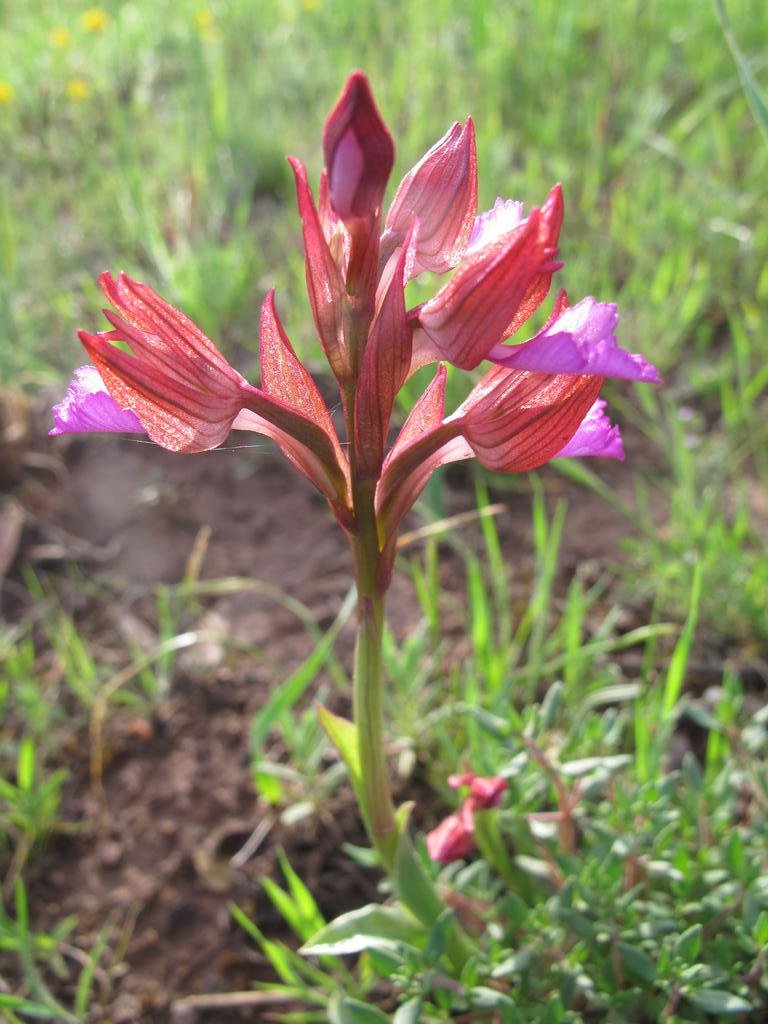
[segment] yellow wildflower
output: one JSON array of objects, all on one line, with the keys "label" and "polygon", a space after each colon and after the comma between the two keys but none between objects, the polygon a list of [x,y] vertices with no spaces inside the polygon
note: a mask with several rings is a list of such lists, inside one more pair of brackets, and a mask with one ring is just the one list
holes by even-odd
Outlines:
[{"label": "yellow wildflower", "polygon": [[80,102],[88,99],[91,94],[91,87],[88,81],[84,78],[80,76],[74,76],[67,81],[65,91],[67,98],[74,102]]},{"label": "yellow wildflower", "polygon": [[49,33],[50,44],[57,49],[66,49],[71,45],[72,39],[71,34],[67,28],[62,26],[54,26]]},{"label": "yellow wildflower", "polygon": [[85,30],[90,32],[97,33],[103,31],[107,24],[108,19],[106,14],[100,7],[91,7],[84,12],[81,17],[81,23]]},{"label": "yellow wildflower", "polygon": [[301,0],[301,4],[302,8],[306,11],[313,11],[318,9],[319,5],[319,0]]},{"label": "yellow wildflower", "polygon": [[213,20],[213,15],[211,11],[207,9],[202,9],[197,11],[194,17],[195,25],[202,35],[212,28]]},{"label": "yellow wildflower", "polygon": [[9,82],[0,79],[0,106],[5,106],[9,105],[13,102],[15,94],[13,87]]}]

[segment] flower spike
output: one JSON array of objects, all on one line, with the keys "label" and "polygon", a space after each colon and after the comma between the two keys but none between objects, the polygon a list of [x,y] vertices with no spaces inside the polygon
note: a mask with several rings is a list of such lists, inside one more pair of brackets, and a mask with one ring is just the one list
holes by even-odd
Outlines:
[{"label": "flower spike", "polygon": [[[324,723],[348,768],[365,826],[382,864],[393,878],[411,855],[403,841],[404,815],[396,813],[391,796],[382,721],[384,598],[392,577],[399,526],[438,466],[474,457],[491,471],[524,472],[555,458],[585,455],[623,458],[621,439],[598,396],[605,376],[648,382],[660,379],[651,363],[618,347],[616,306],[589,297],[569,308],[564,291],[555,301],[548,322],[522,345],[509,339],[543,304],[556,271],[564,199],[556,184],[543,205],[528,212],[522,202],[500,198],[491,210],[477,215],[477,163],[473,122],[455,123],[403,177],[388,213],[381,208],[396,151],[362,71],[350,75],[323,131],[324,162],[316,203],[302,162],[290,158],[303,234],[307,291],[317,334],[337,383],[347,433],[342,447],[323,396],[290,344],[270,291],[262,306],[260,322],[261,387],[249,384],[196,325],[146,286],[123,276],[102,275],[101,284],[113,308],[105,312],[111,328],[101,334],[79,333],[95,365],[79,368],[63,402],[54,409],[54,433],[95,430],[145,432],[159,444],[174,451],[197,452],[222,444],[231,429],[253,430],[269,437],[325,498],[350,541],[357,595],[357,626],[352,723],[325,714]],[[461,806],[426,837],[429,854],[443,864],[471,853],[482,818],[499,805],[508,783],[501,776],[479,777],[467,770],[449,779],[449,786],[467,789]],[[410,372],[437,361],[437,372],[413,408],[390,451],[385,451],[396,399]],[[470,371],[486,359],[491,364],[456,411],[445,415],[446,363]],[[407,282],[423,271],[453,275],[430,299],[409,311],[405,299]],[[430,929],[443,908],[435,890],[409,905]],[[460,972],[471,953],[457,933],[448,932],[446,953]]]}]

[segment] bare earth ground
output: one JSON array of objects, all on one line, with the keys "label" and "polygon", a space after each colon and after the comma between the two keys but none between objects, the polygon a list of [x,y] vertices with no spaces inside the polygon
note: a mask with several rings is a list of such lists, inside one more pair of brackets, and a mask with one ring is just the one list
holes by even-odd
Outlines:
[{"label": "bare earth ground", "polygon": [[[201,599],[195,618],[181,628],[203,628],[228,640],[192,649],[178,656],[170,692],[146,710],[112,710],[105,726],[101,779],[94,777],[87,711],[68,694],[61,698],[71,716],[58,727],[67,772],[62,819],[72,827],[49,840],[29,874],[33,922],[38,929],[52,926],[70,913],[78,916],[73,942],[87,949],[106,924],[111,927],[109,951],[95,985],[105,1021],[122,1024],[138,1022],[267,1020],[269,1009],[172,1012],[171,1001],[185,995],[246,989],[271,975],[263,959],[230,918],[228,902],[238,902],[268,936],[285,936],[285,929],[258,885],[261,875],[276,874],[276,851],[282,846],[328,916],[375,898],[376,878],[356,867],[340,849],[340,843],[364,841],[349,793],[343,787],[319,816],[286,829],[256,798],[250,776],[248,738],[251,719],[276,684],[307,657],[313,644],[296,617],[267,594],[243,592]],[[322,630],[332,622],[349,587],[350,562],[345,541],[322,502],[288,466],[263,449],[231,450],[181,457],[126,439],[93,438],[32,446],[44,455],[5,463],[6,493],[14,492],[25,523],[9,573],[2,610],[12,619],[34,612],[18,581],[24,564],[56,574],[56,596],[107,661],[133,646],[152,646],[155,610],[154,583],[179,583],[203,526],[211,530],[202,563],[202,578],[244,576],[266,581],[308,605]],[[569,487],[551,472],[546,487],[571,499],[561,566],[565,584],[578,561],[614,556],[628,525],[603,500]],[[516,559],[516,600],[525,601],[530,575],[530,496],[523,490],[504,497],[509,510],[498,519],[507,555]],[[419,612],[406,577],[398,575],[388,606],[395,633],[403,635]],[[236,868],[230,861],[265,817],[272,823],[264,842]],[[473,506],[466,480],[457,479],[446,497],[451,512]],[[442,569],[445,586],[461,593],[460,567],[448,555]],[[348,665],[354,636],[348,623],[336,643],[340,659]],[[232,638],[259,647],[259,658],[237,654]],[[115,600],[104,600],[105,587],[92,594],[85,580],[106,580]],[[619,486],[629,486],[629,473],[618,466],[606,469]],[[465,528],[464,539],[478,541],[477,524]],[[60,994],[71,994],[73,981],[64,981]],[[345,711],[346,695],[331,697]]]}]

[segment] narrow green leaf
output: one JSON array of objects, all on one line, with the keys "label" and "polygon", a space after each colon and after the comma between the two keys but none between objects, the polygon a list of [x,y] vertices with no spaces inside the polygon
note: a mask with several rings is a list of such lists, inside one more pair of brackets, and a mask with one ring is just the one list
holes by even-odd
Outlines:
[{"label": "narrow green leaf", "polygon": [[506,994],[498,990],[484,986],[477,986],[472,988],[468,994],[471,1001],[471,1005],[475,1008],[486,1010],[493,1009],[503,1010],[516,1008],[516,1003]]},{"label": "narrow green leaf", "polygon": [[108,924],[102,928],[89,952],[87,960],[81,972],[77,983],[74,1006],[75,1014],[79,1017],[84,1019],[88,1012],[95,974],[112,932],[112,926]]},{"label": "narrow green leaf", "polygon": [[674,950],[675,955],[681,959],[684,963],[689,964],[693,963],[697,958],[701,950],[702,934],[702,926],[698,923],[689,928],[678,937],[675,943]]},{"label": "narrow green leaf", "polygon": [[557,916],[573,933],[590,942],[595,941],[595,928],[592,922],[585,914],[573,908],[563,907],[558,910]]},{"label": "narrow green leaf", "polygon": [[622,962],[628,971],[642,981],[651,982],[656,979],[656,967],[651,957],[639,948],[619,941],[618,948]]},{"label": "narrow green leaf", "polygon": [[[60,1015],[55,1011],[46,1007],[45,1005],[21,998],[9,995],[0,995],[0,1008],[4,1008],[10,1010],[17,1010],[23,1013],[28,1017],[39,1020],[52,1020],[57,1021],[61,1020]],[[14,1015],[13,1020],[19,1020]]]},{"label": "narrow green leaf", "polygon": [[445,908],[423,866],[407,833],[403,832],[398,844],[395,867],[395,882],[398,895],[404,906],[408,908],[422,924],[431,927],[441,914]]},{"label": "narrow green leaf", "polygon": [[370,904],[364,907],[342,915],[322,928],[299,951],[305,955],[335,955],[352,954],[371,949],[396,949],[403,945],[414,947],[423,946],[425,936],[424,929],[401,909]]},{"label": "narrow green leaf", "polygon": [[691,647],[695,634],[702,588],[703,572],[701,562],[697,562],[694,569],[692,581],[688,615],[671,657],[665,683],[662,708],[665,720],[669,721],[679,700],[683,687]]},{"label": "narrow green leaf", "polygon": [[741,879],[744,873],[746,865],[746,861],[743,843],[738,829],[734,828],[731,832],[725,850],[725,857],[726,863],[730,871],[737,879]]},{"label": "narrow green leaf", "polygon": [[358,806],[364,807],[361,770],[359,756],[357,733],[356,726],[348,720],[333,713],[323,706],[318,704],[317,711],[320,722],[331,741],[338,751],[347,768],[351,784],[357,798]]},{"label": "narrow green leaf", "polygon": [[421,1019],[422,1001],[421,997],[414,997],[401,1005],[393,1016],[392,1024],[419,1024]]},{"label": "narrow green leaf", "polygon": [[34,786],[36,770],[36,752],[34,740],[31,736],[25,736],[20,745],[17,763],[17,783],[20,790],[25,793],[30,793]]},{"label": "narrow green leaf", "polygon": [[301,978],[291,965],[289,951],[282,944],[273,942],[265,937],[258,928],[240,908],[233,904],[229,908],[238,925],[249,935],[262,951],[281,980],[287,985],[301,987]]},{"label": "narrow green leaf", "polygon": [[306,885],[293,868],[283,850],[278,853],[280,865],[284,876],[288,884],[290,894],[307,930],[306,934],[299,932],[299,937],[305,940],[312,934],[323,927],[326,923],[312,894]]},{"label": "narrow green leaf", "polygon": [[745,95],[756,119],[768,140],[768,106],[764,100],[747,60],[736,42],[725,7],[724,0],[714,0],[715,8],[726,40],[735,62]]},{"label": "narrow green leaf", "polygon": [[348,997],[338,994],[332,998],[328,1008],[329,1017],[331,1024],[390,1024],[390,1018],[376,1007]]},{"label": "narrow green leaf", "polygon": [[686,993],[686,998],[695,1005],[707,1013],[714,1014],[736,1014],[750,1012],[754,1007],[746,1000],[725,990],[703,988]]}]

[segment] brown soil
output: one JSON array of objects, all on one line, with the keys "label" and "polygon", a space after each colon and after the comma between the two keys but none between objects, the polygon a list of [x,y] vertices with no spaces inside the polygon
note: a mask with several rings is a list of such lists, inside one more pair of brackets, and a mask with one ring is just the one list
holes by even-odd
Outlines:
[{"label": "brown soil", "polygon": [[[91,1019],[123,1024],[138,1022],[268,1020],[270,1008],[171,1010],[173,1001],[189,994],[244,990],[270,975],[263,958],[233,922],[227,904],[238,902],[268,937],[285,937],[285,927],[258,885],[265,872],[277,877],[276,852],[282,846],[328,916],[375,898],[377,877],[356,867],[340,849],[342,842],[364,842],[356,812],[344,786],[296,825],[285,826],[276,811],[257,800],[251,778],[248,738],[251,719],[276,684],[306,658],[314,646],[302,623],[269,592],[242,589],[186,603],[176,630],[204,629],[208,641],[178,655],[168,692],[127,709],[115,697],[95,759],[93,722],[69,693],[61,697],[69,716],[55,738],[69,772],[61,818],[70,828],[52,839],[34,862],[29,879],[33,923],[43,930],[73,913],[78,917],[71,948],[89,949],[106,925],[111,931],[95,987],[101,1007]],[[105,663],[121,670],[131,650],[156,644],[156,584],[177,584],[189,571],[193,550],[201,556],[202,578],[248,577],[260,580],[305,603],[321,630],[331,624],[349,588],[350,562],[345,541],[322,502],[287,466],[259,446],[179,458],[142,442],[97,437],[48,447],[62,462],[13,467],[14,489],[26,521],[5,592],[5,614],[16,619],[33,613],[18,582],[24,563],[54,575],[56,596]],[[562,564],[565,585],[579,560],[614,557],[628,524],[600,499],[569,487],[551,472],[546,487],[572,497]],[[509,510],[499,520],[507,552],[517,560],[515,599],[525,600],[530,572],[530,495],[525,483],[503,499]],[[407,578],[398,574],[388,608],[396,634],[404,635],[418,612]],[[472,507],[465,478],[458,477],[447,494],[451,513]],[[329,701],[344,711],[349,696],[321,672]],[[354,636],[348,623],[335,646],[341,662],[348,665]],[[459,567],[448,556],[444,569],[445,586],[463,588]],[[71,996],[79,966],[70,962],[71,973],[58,984],[63,997]],[[264,821],[262,842],[249,857],[242,849]],[[620,466],[604,468],[624,488],[630,477]],[[471,523],[462,536],[476,544],[480,531]],[[55,657],[47,665],[51,679],[56,677]],[[285,754],[276,746],[269,755],[278,760]],[[134,680],[125,691],[139,692]]]}]

